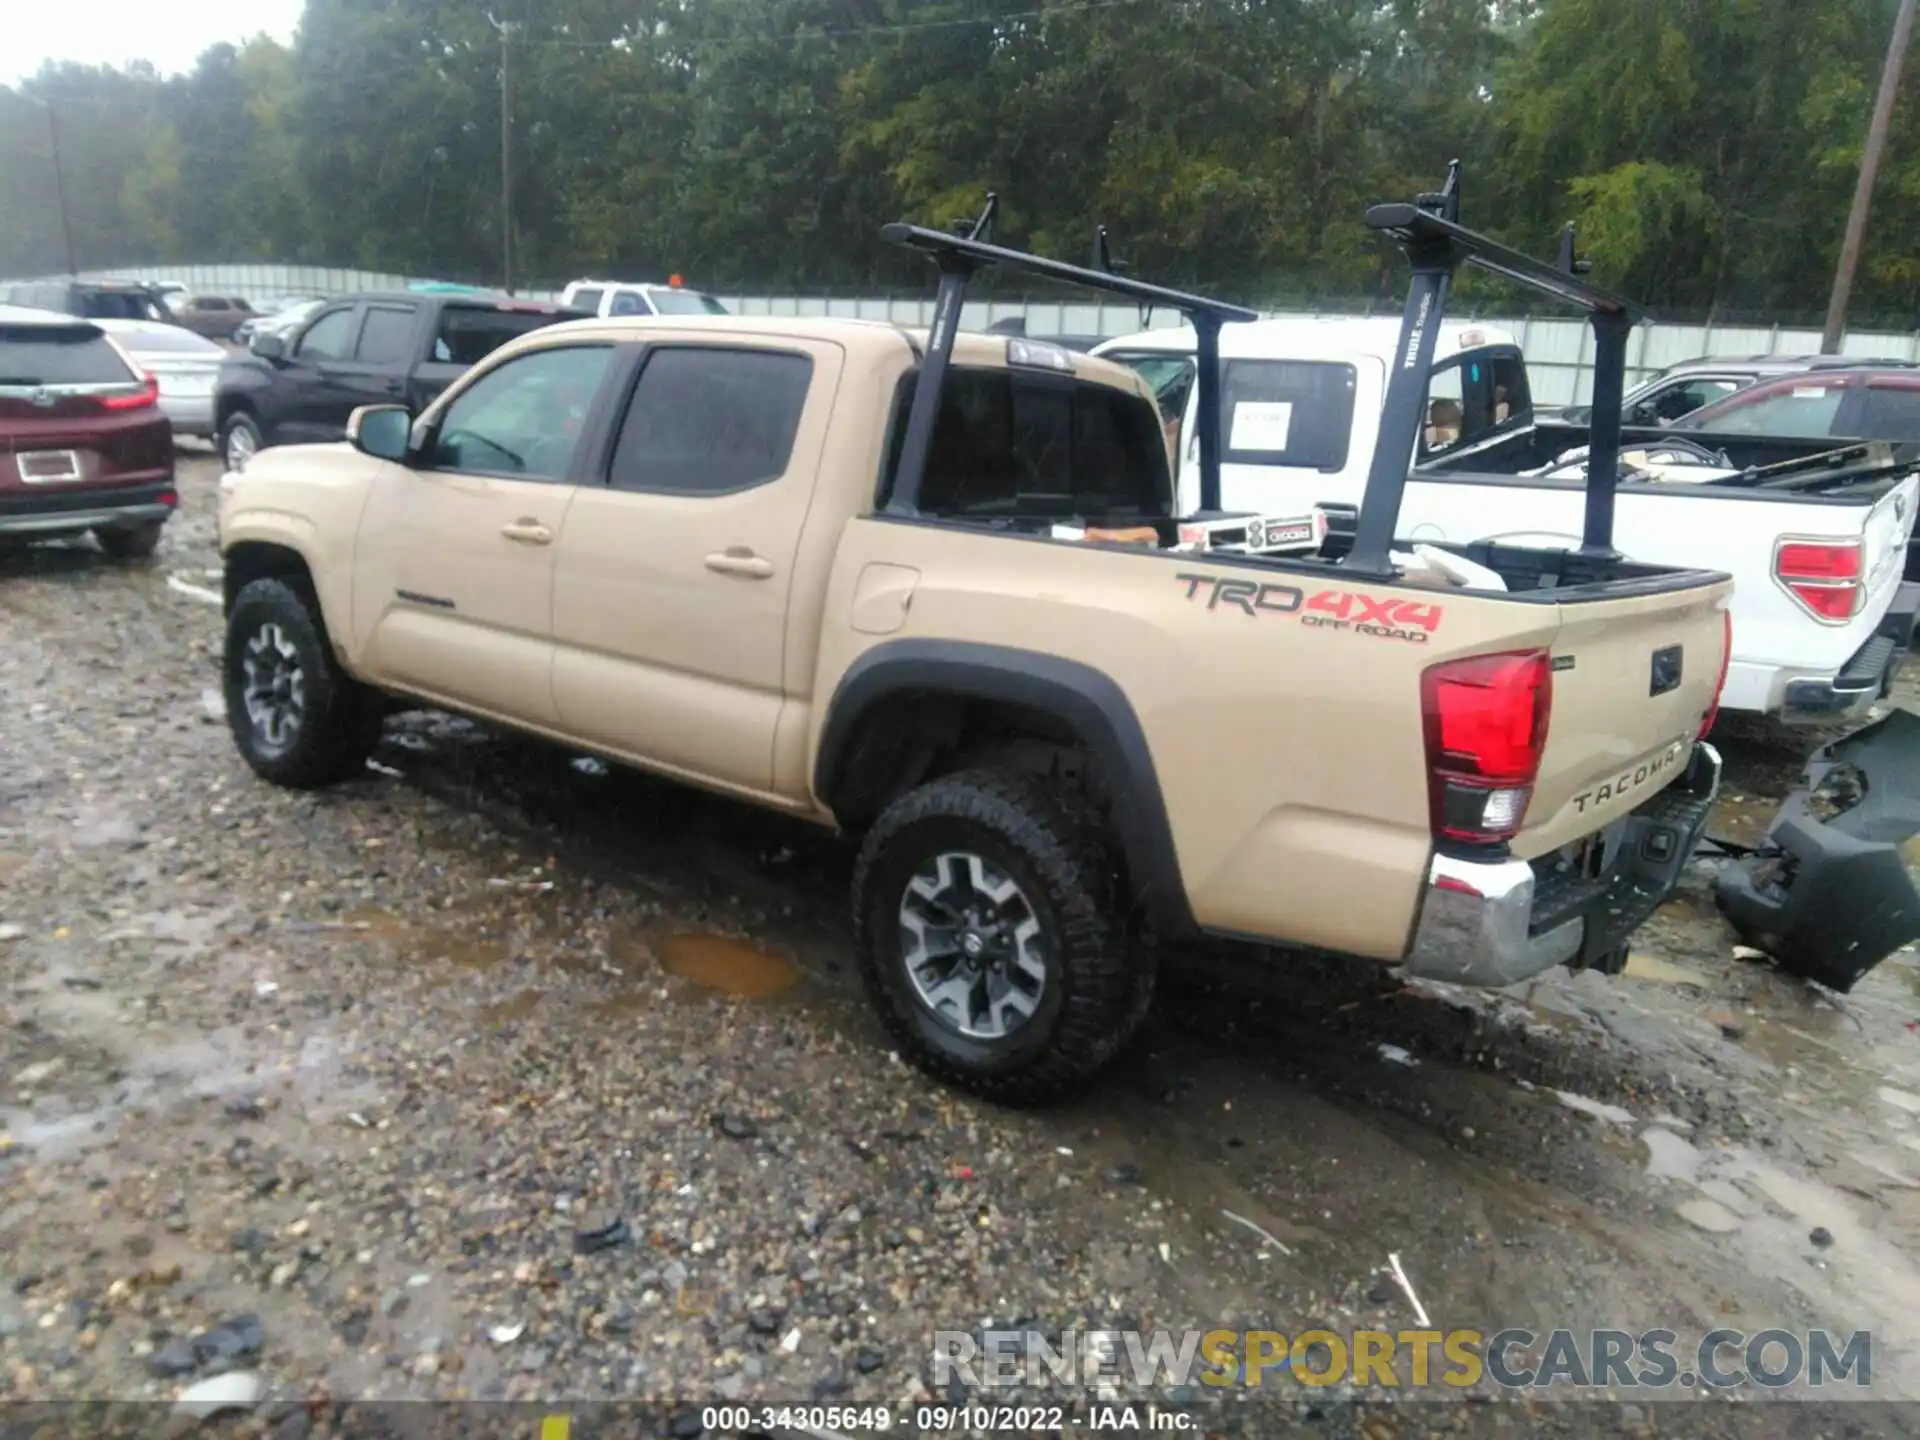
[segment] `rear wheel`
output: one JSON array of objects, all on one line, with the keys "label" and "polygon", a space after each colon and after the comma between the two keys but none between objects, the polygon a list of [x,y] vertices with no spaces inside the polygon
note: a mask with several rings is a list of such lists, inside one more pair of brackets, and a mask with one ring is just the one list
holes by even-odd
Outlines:
[{"label": "rear wheel", "polygon": [[220,453],[226,469],[232,472],[243,471],[253,456],[265,446],[264,437],[257,423],[251,415],[243,411],[231,415],[222,427],[220,434]]},{"label": "rear wheel", "polygon": [[1113,856],[1101,829],[1054,798],[1036,779],[1001,771],[969,771],[936,780],[895,801],[867,835],[855,872],[854,897],[862,975],[892,1037],[919,1067],[960,1087],[1006,1103],[1036,1103],[1062,1095],[1086,1081],[1124,1047],[1143,1017],[1151,990],[1151,953],[1130,931]]},{"label": "rear wheel", "polygon": [[117,559],[133,559],[151,556],[156,548],[161,537],[164,522],[152,521],[135,525],[99,528],[92,533],[105,554]]},{"label": "rear wheel", "polygon": [[281,578],[254,580],[242,589],[230,609],[224,662],[226,707],[235,743],[250,766],[264,778],[289,788],[314,788],[359,774],[380,736],[382,709],[378,695],[347,676],[332,656],[317,603],[310,590]]}]

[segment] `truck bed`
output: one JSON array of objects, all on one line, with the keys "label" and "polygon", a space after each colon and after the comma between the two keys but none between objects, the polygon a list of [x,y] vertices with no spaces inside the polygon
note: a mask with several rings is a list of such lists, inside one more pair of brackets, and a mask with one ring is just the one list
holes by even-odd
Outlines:
[{"label": "truck bed", "polygon": [[[1544,420],[1447,455],[1416,468],[1415,475],[1495,483],[1504,478],[1579,490],[1584,483],[1576,477],[1548,479],[1527,474],[1588,443],[1589,429],[1584,425]],[[1823,455],[1857,452],[1864,443],[1821,437],[1782,437],[1676,431],[1659,427],[1622,427],[1621,451],[1684,439],[1725,455],[1732,466],[1762,470]],[[1750,496],[1757,490],[1873,502],[1888,491],[1905,472],[1896,468],[1858,477],[1849,463],[1802,474],[1789,484],[1774,484],[1762,476],[1743,476],[1688,485],[1686,490],[1709,494]],[[1641,484],[1623,479],[1620,489],[1670,492],[1677,487],[1669,484]],[[1891,458],[1913,461],[1920,447],[1904,446],[1886,450]]]}]

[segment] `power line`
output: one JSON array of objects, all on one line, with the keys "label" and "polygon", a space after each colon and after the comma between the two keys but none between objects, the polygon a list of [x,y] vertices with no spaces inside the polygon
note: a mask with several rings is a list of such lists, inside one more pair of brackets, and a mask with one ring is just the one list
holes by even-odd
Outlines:
[{"label": "power line", "polygon": [[[717,37],[669,45],[676,50],[687,51],[768,41],[837,40],[938,30],[997,26],[1013,22],[1136,6],[1149,0],[1086,0],[1082,3],[1069,3],[995,15],[881,25],[797,30],[787,33],[746,36]],[[568,37],[522,37],[523,44],[586,49],[628,49],[651,36],[623,35],[599,39],[576,39]]]}]

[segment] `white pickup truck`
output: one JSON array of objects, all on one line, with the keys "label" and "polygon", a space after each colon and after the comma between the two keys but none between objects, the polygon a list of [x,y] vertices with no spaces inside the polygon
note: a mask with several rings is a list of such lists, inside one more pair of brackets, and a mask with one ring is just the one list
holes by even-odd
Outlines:
[{"label": "white pickup truck", "polygon": [[[1883,695],[1913,634],[1920,584],[1904,583],[1920,478],[1882,446],[1830,452],[1830,442],[1768,441],[1629,428],[1621,437],[1622,477],[1615,496],[1614,545],[1633,560],[1722,571],[1734,575],[1733,652],[1721,707],[1789,722],[1830,723],[1862,713]],[[1229,327],[1222,333],[1220,505],[1229,510],[1298,511],[1315,505],[1358,506],[1364,492],[1400,326],[1393,318],[1277,319]],[[1524,357],[1509,335],[1486,327],[1448,324],[1438,337],[1421,430],[1395,536],[1403,542],[1502,540],[1536,546],[1582,543],[1585,429],[1534,419]],[[1199,500],[1193,330],[1175,326],[1108,340],[1093,353],[1132,364],[1157,391],[1179,451],[1180,499],[1190,512]]]}]

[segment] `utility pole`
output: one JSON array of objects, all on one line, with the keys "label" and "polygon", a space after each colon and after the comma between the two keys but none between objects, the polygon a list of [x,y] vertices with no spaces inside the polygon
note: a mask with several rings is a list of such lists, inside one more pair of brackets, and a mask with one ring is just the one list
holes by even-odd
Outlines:
[{"label": "utility pole", "polygon": [[1879,171],[1903,65],[1915,22],[1916,0],[1901,0],[1885,59],[1877,97],[1867,133],[1855,195],[1852,202],[1831,297],[1822,344],[1822,354],[1837,354],[1845,327],[1848,303],[1863,245],[1871,199]]},{"label": "utility pole", "polygon": [[490,14],[487,18],[500,34],[501,50],[501,246],[502,286],[506,293],[513,294],[512,142],[513,138],[510,24],[497,20]]},{"label": "utility pole", "polygon": [[46,112],[48,136],[65,255],[66,273],[77,274],[76,256],[59,142],[59,134],[56,111],[51,101],[21,88],[17,93],[42,107]]}]

